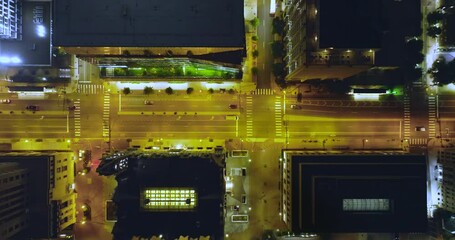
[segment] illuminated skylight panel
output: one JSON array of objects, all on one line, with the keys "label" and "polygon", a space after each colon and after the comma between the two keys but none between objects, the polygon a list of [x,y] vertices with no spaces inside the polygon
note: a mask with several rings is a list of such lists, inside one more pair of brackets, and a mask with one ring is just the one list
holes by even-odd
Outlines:
[{"label": "illuminated skylight panel", "polygon": [[189,210],[195,208],[197,205],[197,195],[194,189],[146,189],[144,192],[144,197],[147,203],[143,207],[151,210],[155,209],[166,210]]}]

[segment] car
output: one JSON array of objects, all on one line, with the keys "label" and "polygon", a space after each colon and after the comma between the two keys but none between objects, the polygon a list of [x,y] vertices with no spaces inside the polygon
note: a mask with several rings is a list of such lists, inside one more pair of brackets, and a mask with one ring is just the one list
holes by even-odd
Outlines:
[{"label": "car", "polygon": [[35,105],[29,105],[25,107],[27,108],[25,109],[33,111],[38,111],[39,110],[39,106]]},{"label": "car", "polygon": [[68,110],[72,111],[76,109],[76,106],[70,106],[69,105]]},{"label": "car", "polygon": [[229,109],[237,109],[237,105],[235,104],[230,104],[229,107]]},{"label": "car", "polygon": [[415,129],[415,131],[422,131],[422,132],[426,131],[426,128],[422,126],[417,126]]},{"label": "car", "polygon": [[1,103],[6,104],[10,104],[11,102],[11,100],[9,99],[1,99],[1,101],[0,99]]},{"label": "car", "polygon": [[153,101],[149,100],[145,100],[144,103],[146,105],[152,105],[155,103]]},{"label": "car", "polygon": [[289,107],[291,107],[291,109],[302,109],[302,106],[300,105],[293,104]]}]

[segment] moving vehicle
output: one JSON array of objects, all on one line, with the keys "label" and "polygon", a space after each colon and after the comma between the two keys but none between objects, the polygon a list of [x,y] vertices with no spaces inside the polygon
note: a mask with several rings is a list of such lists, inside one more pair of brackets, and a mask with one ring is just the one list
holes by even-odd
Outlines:
[{"label": "moving vehicle", "polygon": [[152,105],[155,103],[153,101],[149,100],[145,100],[144,103],[146,105]]},{"label": "moving vehicle", "polygon": [[26,108],[28,110],[34,111],[38,111],[39,110],[39,106],[35,105],[27,105]]},{"label": "moving vehicle", "polygon": [[226,115],[225,119],[228,120],[238,120],[238,116],[234,115]]},{"label": "moving vehicle", "polygon": [[230,104],[229,107],[229,109],[237,109],[237,105],[235,104]]},{"label": "moving vehicle", "polygon": [[69,105],[68,110],[73,111],[76,109],[76,106],[70,106]]},{"label": "moving vehicle", "polygon": [[8,104],[12,102],[11,101],[10,99],[1,99],[0,102],[4,104]]},{"label": "moving vehicle", "polygon": [[424,131],[422,132],[426,131],[426,128],[422,126],[417,126],[415,129],[415,131]]}]

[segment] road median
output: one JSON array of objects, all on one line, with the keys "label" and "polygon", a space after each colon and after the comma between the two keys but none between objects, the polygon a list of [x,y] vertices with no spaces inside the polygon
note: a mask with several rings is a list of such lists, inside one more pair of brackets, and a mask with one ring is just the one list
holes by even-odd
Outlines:
[{"label": "road median", "polygon": [[228,115],[234,115],[238,116],[240,114],[237,112],[215,112],[207,111],[203,112],[187,111],[153,111],[155,112],[149,111],[142,111],[144,112],[138,111],[121,111],[116,113],[119,115],[136,115],[157,116],[187,116],[196,115],[207,116]]}]

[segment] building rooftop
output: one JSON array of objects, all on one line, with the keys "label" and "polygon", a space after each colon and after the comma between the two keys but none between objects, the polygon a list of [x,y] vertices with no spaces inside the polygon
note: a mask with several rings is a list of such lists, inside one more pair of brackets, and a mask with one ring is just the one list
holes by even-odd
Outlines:
[{"label": "building rooftop", "polygon": [[[212,158],[212,154],[204,155],[193,155],[186,153],[172,154],[165,153],[161,154],[126,155],[121,158],[128,160],[117,160],[115,169],[127,168],[128,169],[117,174],[118,186],[112,200],[117,204],[117,222],[113,231],[114,236],[123,239],[128,239],[132,236],[157,236],[162,234],[165,238],[173,239],[182,236],[198,237],[203,236],[211,236],[211,239],[220,239],[223,235],[223,217],[222,219],[224,189],[222,169]],[[101,168],[106,163],[101,163]]]},{"label": "building rooftop", "polygon": [[50,34],[51,4],[50,2],[29,1],[22,1],[22,13],[21,32],[18,40],[0,40],[0,65],[21,66],[51,66],[51,38]]},{"label": "building rooftop", "polygon": [[292,168],[292,231],[333,232],[425,232],[427,223],[426,208],[426,160],[424,155],[346,154],[335,154],[331,155],[293,155],[291,160]]},{"label": "building rooftop", "polygon": [[381,15],[382,11],[381,0],[371,0],[367,1],[361,0],[349,0],[337,1],[319,0],[319,14],[320,48],[326,48],[330,47],[339,48],[378,48],[382,45],[380,43],[382,31]]},{"label": "building rooftop", "polygon": [[139,0],[100,0],[96,1],[86,0],[60,0],[55,2],[54,23],[54,44],[60,46],[106,46],[147,47],[241,47],[245,45],[244,33],[243,0],[189,0],[185,1],[173,0],[161,1]]}]

